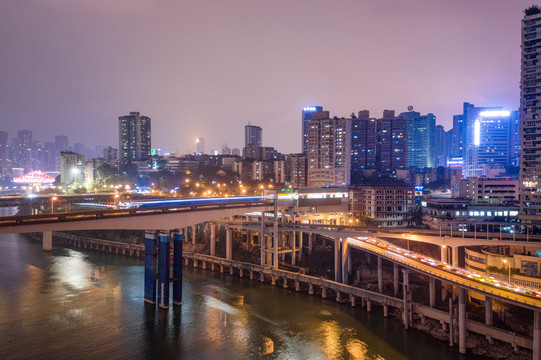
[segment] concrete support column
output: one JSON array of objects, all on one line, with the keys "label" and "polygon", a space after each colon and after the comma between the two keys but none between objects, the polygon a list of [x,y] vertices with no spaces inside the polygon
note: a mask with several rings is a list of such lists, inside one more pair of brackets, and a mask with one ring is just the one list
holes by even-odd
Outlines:
[{"label": "concrete support column", "polygon": [[43,241],[42,246],[44,251],[51,251],[52,249],[52,231],[46,231],[42,233],[43,238]]},{"label": "concrete support column", "polygon": [[273,237],[273,268],[278,269],[278,262],[279,264],[278,255],[278,243],[279,239],[278,222],[278,216],[277,199],[275,199],[274,204],[274,210]]},{"label": "concrete support column", "polygon": [[386,319],[389,315],[389,309],[387,304],[384,304],[383,307],[383,314]]},{"label": "concrete support column", "polygon": [[193,225],[192,228],[192,244],[194,244],[195,246],[196,241],[197,225]]},{"label": "concrete support column", "polygon": [[308,291],[309,295],[313,295],[314,293],[314,289],[312,284],[309,284],[309,289]]},{"label": "concrete support column", "polygon": [[335,277],[334,281],[339,282],[340,282],[341,278],[340,269],[340,262],[341,264],[340,257],[340,238],[335,238],[334,241],[334,267]]},{"label": "concrete support column", "polygon": [[377,269],[378,287],[378,292],[381,293],[383,292],[383,276],[382,261],[382,257],[378,256],[377,259]]},{"label": "concrete support column", "polygon": [[157,261],[157,241],[158,233],[155,231],[145,231],[145,261],[144,284],[144,301],[155,305],[156,299],[156,283]]},{"label": "concrete support column", "polygon": [[170,265],[170,239],[169,234],[162,232],[159,236],[158,273],[158,306],[163,309],[168,309],[169,305],[169,295]]},{"label": "concrete support column", "polygon": [[454,266],[458,266],[458,246],[453,246],[452,249],[452,265]]},{"label": "concrete support column", "polygon": [[442,245],[444,246],[441,246],[441,261],[444,262],[448,263],[447,254],[447,249],[446,245]]},{"label": "concrete support column", "polygon": [[492,302],[492,298],[485,296],[485,324],[488,325],[493,325],[493,321]]},{"label": "concrete support column", "polygon": [[299,262],[302,261],[303,245],[303,232],[299,232],[299,254],[298,258]]},{"label": "concrete support column", "polygon": [[447,283],[443,281],[441,283],[442,287],[442,291],[441,298],[442,296],[442,301],[445,301],[447,298],[448,292],[447,287]]},{"label": "concrete support column", "polygon": [[372,306],[370,305],[372,305],[371,301],[367,300],[366,304],[367,312],[371,312],[372,308]]},{"label": "concrete support column", "polygon": [[342,240],[342,246],[341,263],[342,279],[342,283],[347,284],[348,284],[349,281],[348,276],[348,267],[349,249],[347,237]]},{"label": "concrete support column", "polygon": [[311,255],[313,246],[313,235],[314,237],[313,233],[309,233],[308,244],[308,249],[309,255]]},{"label": "concrete support column", "polygon": [[300,291],[300,282],[297,280],[295,280],[295,290],[296,292]]},{"label": "concrete support column", "polygon": [[214,224],[212,223],[210,223],[210,254],[211,256],[215,256],[216,234],[216,228]]},{"label": "concrete support column", "polygon": [[355,307],[356,305],[356,300],[355,296],[350,294],[350,303],[352,307]]},{"label": "concrete support column", "polygon": [[405,329],[407,330],[409,327],[409,306],[408,302],[409,284],[409,274],[408,270],[403,270],[403,312],[402,316]]},{"label": "concrete support column", "polygon": [[297,242],[296,236],[297,234],[294,230],[291,234],[292,240],[292,255],[291,257],[292,265],[296,265],[296,240]]},{"label": "concrete support column", "polygon": [[265,239],[265,214],[264,210],[262,210],[261,215],[260,234],[259,232],[260,244],[260,265],[263,266],[265,265],[265,254],[264,250],[266,246]]},{"label": "concrete support column", "polygon": [[429,306],[431,307],[435,307],[436,298],[435,291],[435,278],[429,277]]},{"label": "concrete support column", "polygon": [[454,328],[453,299],[451,298],[449,298],[449,346],[454,346]]},{"label": "concrete support column", "polygon": [[327,291],[325,287],[322,287],[322,298],[325,298],[323,299],[327,298]]},{"label": "concrete support column", "polygon": [[464,354],[466,353],[466,317],[465,290],[462,288],[458,288],[458,298],[459,302],[458,309],[458,319],[459,341],[459,353]]},{"label": "concrete support column", "polygon": [[538,311],[534,311],[533,330],[533,357],[531,357],[535,360],[541,360],[541,311],[537,310]]},{"label": "concrete support column", "polygon": [[398,295],[399,289],[399,268],[398,264],[394,263],[393,266],[393,293],[395,297]]},{"label": "concrete support column", "polygon": [[232,277],[234,274],[234,269],[231,265],[229,268],[229,273]]},{"label": "concrete support column", "polygon": [[226,259],[232,259],[232,229],[228,227],[226,227]]}]

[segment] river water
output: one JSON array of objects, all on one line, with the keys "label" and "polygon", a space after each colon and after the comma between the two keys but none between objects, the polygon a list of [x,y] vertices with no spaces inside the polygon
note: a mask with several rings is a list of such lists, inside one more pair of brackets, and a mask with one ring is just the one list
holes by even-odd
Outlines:
[{"label": "river water", "polygon": [[185,268],[183,287],[183,306],[162,310],[143,302],[143,260],[96,252],[88,252],[56,247],[49,254],[42,251],[40,242],[18,235],[1,235],[0,240],[0,359],[245,359],[254,358],[279,359],[466,359],[444,342],[414,330],[404,331],[399,321],[393,318],[384,319],[378,311],[369,314],[359,307],[354,308],[289,290],[223,274]]}]

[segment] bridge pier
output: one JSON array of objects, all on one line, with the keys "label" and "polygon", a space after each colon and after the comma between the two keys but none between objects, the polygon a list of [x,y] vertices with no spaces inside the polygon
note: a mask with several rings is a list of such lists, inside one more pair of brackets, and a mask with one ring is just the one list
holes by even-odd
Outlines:
[{"label": "bridge pier", "polygon": [[441,261],[446,263],[448,262],[447,249],[446,245],[442,245],[441,248]]},{"label": "bridge pier", "polygon": [[449,300],[449,346],[453,347],[454,345],[454,315],[453,306],[454,306],[452,297],[450,297]]},{"label": "bridge pier", "polygon": [[458,263],[458,246],[453,246],[452,249],[452,265],[455,266],[459,266]]},{"label": "bridge pier", "polygon": [[182,263],[183,243],[184,237],[178,230],[173,233],[173,296],[173,305],[182,305]]},{"label": "bridge pier", "polygon": [[348,284],[349,280],[348,277],[348,269],[349,249],[347,237],[342,240],[342,249],[341,260],[342,282],[344,284]]},{"label": "bridge pier", "polygon": [[292,246],[292,255],[291,257],[292,265],[296,265],[296,254],[297,256],[296,248],[297,234],[294,230],[291,234],[292,242],[291,240]]},{"label": "bridge pier", "polygon": [[435,307],[436,298],[435,283],[435,278],[429,277],[429,306],[433,308],[434,307]]},{"label": "bridge pier", "polygon": [[393,264],[393,293],[395,297],[398,295],[399,291],[399,268],[398,264],[394,263]]},{"label": "bridge pier", "polygon": [[309,255],[311,255],[313,246],[313,233],[309,233],[308,240],[308,251]]},{"label": "bridge pier", "polygon": [[52,249],[52,231],[46,231],[41,235],[43,236],[42,240],[43,240],[42,246],[44,251],[51,251]]},{"label": "bridge pier", "polygon": [[169,291],[170,269],[170,238],[168,234],[162,232],[159,236],[158,268],[158,282],[159,300],[158,304],[160,308],[164,309],[168,309],[169,305]]},{"label": "bridge pier", "polygon": [[382,262],[382,258],[383,257],[379,256],[377,258],[377,269],[378,287],[378,291],[379,293],[383,293],[383,275]]},{"label": "bridge pier", "polygon": [[232,259],[232,229],[227,226],[226,227],[226,259]]},{"label": "bridge pier", "polygon": [[157,239],[158,233],[155,231],[145,231],[145,256],[144,289],[144,301],[152,304],[156,304],[156,279],[157,257]]},{"label": "bridge pier", "polygon": [[274,208],[273,229],[273,265],[272,263],[273,268],[278,269],[278,265],[279,261],[278,256],[278,246],[279,238],[278,217],[278,212],[277,203],[275,199],[274,204]]},{"label": "bridge pier", "polygon": [[541,311],[537,310],[538,311],[534,311],[533,330],[533,357],[531,357],[535,360],[541,360]]},{"label": "bridge pier", "polygon": [[485,324],[488,325],[493,325],[493,321],[492,302],[492,298],[489,298],[491,297],[485,295]]},{"label": "bridge pier", "polygon": [[459,302],[458,309],[458,319],[459,341],[459,353],[464,354],[466,353],[466,311],[465,296],[465,292],[464,288],[458,288],[458,298]]},{"label": "bridge pier", "polygon": [[409,304],[408,300],[409,290],[409,271],[405,269],[402,270],[403,274],[403,314],[402,314],[404,326],[405,330],[408,330],[409,326]]},{"label": "bridge pier", "polygon": [[196,243],[196,237],[197,229],[197,225],[193,225],[192,228],[192,244],[195,245]]},{"label": "bridge pier", "polygon": [[333,279],[337,282],[340,282],[341,278],[340,269],[340,238],[335,238],[334,241],[334,265],[335,279]]},{"label": "bridge pier", "polygon": [[303,245],[303,232],[299,232],[299,252],[298,259],[300,263],[302,261]]},{"label": "bridge pier", "polygon": [[215,256],[216,237],[216,229],[215,224],[211,223],[209,223],[210,225],[210,254],[211,256]]}]

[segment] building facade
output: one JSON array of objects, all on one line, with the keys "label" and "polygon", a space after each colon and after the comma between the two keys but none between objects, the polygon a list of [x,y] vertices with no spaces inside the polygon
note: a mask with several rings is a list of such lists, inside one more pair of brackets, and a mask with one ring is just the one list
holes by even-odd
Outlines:
[{"label": "building facade", "polygon": [[541,220],[541,99],[541,72],[538,64],[541,59],[541,55],[539,51],[539,44],[541,40],[541,12],[534,7],[526,9],[521,28],[521,72],[520,95],[520,126],[521,146],[520,175],[521,197],[520,211],[521,221],[527,223]]},{"label": "building facade", "polygon": [[376,118],[370,118],[368,110],[363,110],[358,112],[358,116],[352,115],[351,123],[351,179],[352,183],[357,183],[363,175],[364,170],[369,169],[376,169]]},{"label": "building facade", "polygon": [[335,117],[330,119],[328,110],[311,114],[313,119],[308,122],[308,181],[307,181],[309,187],[346,186],[350,185],[351,167],[351,119],[347,118],[339,118]]},{"label": "building facade", "polygon": [[248,125],[246,126],[245,127],[245,147],[253,146],[260,147],[262,146],[262,128],[258,126],[252,125]]},{"label": "building facade", "polygon": [[312,121],[312,114],[318,112],[322,112],[324,107],[318,106],[308,106],[302,109],[302,122],[301,126],[302,140],[302,153],[306,156],[308,153],[308,124],[311,119]]},{"label": "building facade", "polygon": [[365,185],[350,190],[350,212],[352,212],[354,217],[361,217],[371,219],[379,226],[386,227],[404,227],[411,224],[411,215],[413,211],[415,201],[414,194],[414,189],[412,186],[392,185]]},{"label": "building facade", "polygon": [[419,112],[410,111],[399,114],[399,118],[406,118],[408,122],[407,141],[407,167],[434,167],[436,151],[435,146],[436,124],[436,118],[433,114],[421,115]]},{"label": "building facade", "polygon": [[119,117],[119,160],[121,165],[130,164],[135,161],[149,160],[151,157],[151,119],[146,116],[141,116],[139,112],[130,112],[130,115]]},{"label": "building facade", "polygon": [[406,118],[396,117],[394,110],[384,110],[383,117],[376,120],[376,163],[380,173],[391,173],[399,169],[406,169],[408,164],[407,159],[408,121]]}]

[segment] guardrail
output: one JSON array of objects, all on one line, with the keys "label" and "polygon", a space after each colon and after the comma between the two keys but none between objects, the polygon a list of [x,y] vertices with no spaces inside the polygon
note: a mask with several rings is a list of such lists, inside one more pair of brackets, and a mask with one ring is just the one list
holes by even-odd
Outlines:
[{"label": "guardrail", "polygon": [[169,207],[149,208],[109,209],[98,210],[41,214],[35,215],[8,216],[0,217],[0,227],[9,226],[19,226],[60,222],[80,221],[107,218],[117,218],[131,216],[140,216],[155,215],[167,213],[180,213],[198,210],[198,211],[218,209],[225,209],[246,208],[270,205],[271,201],[263,201],[240,203],[233,203],[192,205]]}]

